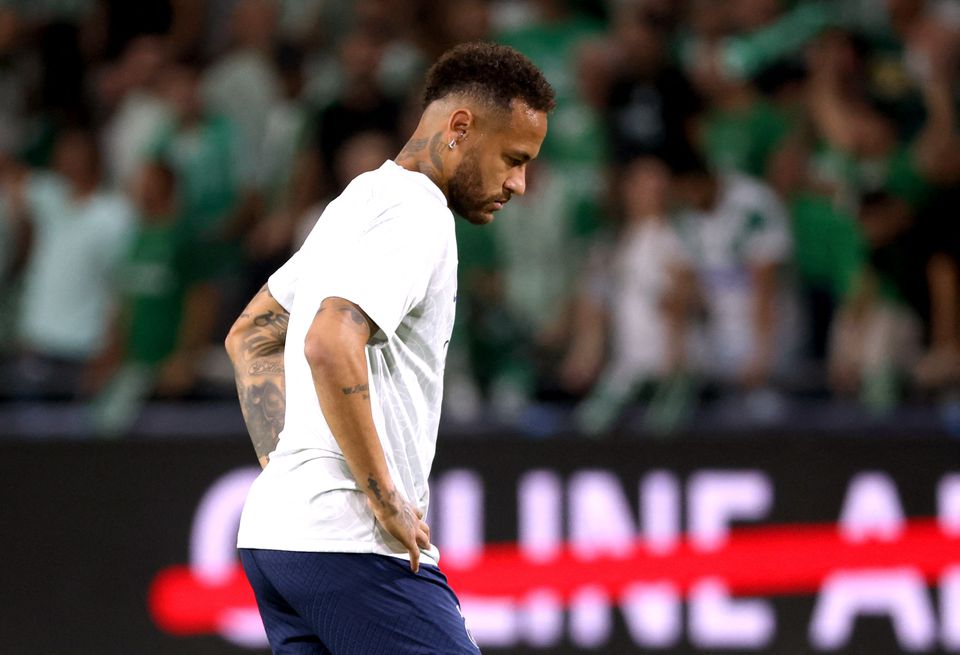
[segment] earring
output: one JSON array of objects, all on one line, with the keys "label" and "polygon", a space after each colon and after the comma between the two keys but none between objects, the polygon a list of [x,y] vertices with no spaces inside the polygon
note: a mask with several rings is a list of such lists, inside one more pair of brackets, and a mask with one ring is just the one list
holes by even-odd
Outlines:
[{"label": "earring", "polygon": [[460,131],[458,136],[451,140],[448,144],[448,148],[452,150],[454,149],[458,140],[462,140],[467,137],[467,133],[464,131]]}]

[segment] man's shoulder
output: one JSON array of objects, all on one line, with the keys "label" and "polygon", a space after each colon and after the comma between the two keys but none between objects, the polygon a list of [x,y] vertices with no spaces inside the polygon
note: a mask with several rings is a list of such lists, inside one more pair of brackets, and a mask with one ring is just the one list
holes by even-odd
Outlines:
[{"label": "man's shoulder", "polygon": [[364,206],[372,227],[387,220],[410,220],[420,225],[425,217],[452,221],[452,215],[438,189],[431,189],[425,176],[402,169],[391,161],[387,161],[380,168],[361,174],[350,183],[337,199],[338,210],[356,210]]}]

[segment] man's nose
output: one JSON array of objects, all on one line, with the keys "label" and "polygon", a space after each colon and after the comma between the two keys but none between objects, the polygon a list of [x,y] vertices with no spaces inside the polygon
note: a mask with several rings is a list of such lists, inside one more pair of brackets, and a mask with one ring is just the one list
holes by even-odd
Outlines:
[{"label": "man's nose", "polygon": [[526,186],[525,181],[525,168],[520,168],[519,171],[509,176],[503,186],[513,194],[520,196],[524,195]]}]

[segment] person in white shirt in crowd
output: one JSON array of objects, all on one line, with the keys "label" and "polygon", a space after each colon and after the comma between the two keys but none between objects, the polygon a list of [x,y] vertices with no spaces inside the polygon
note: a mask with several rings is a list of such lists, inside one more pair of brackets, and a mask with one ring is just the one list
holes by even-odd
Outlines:
[{"label": "person in white shirt in crowd", "polygon": [[526,164],[538,155],[555,98],[552,89],[531,61],[506,46],[475,42],[449,50],[428,72],[420,123],[398,156],[352,181],[327,207],[301,249],[273,275],[234,324],[227,341],[246,423],[264,470],[251,487],[242,515],[237,545],[274,653],[359,655],[479,652],[464,625],[457,601],[437,566],[439,555],[424,519],[429,506],[428,478],[436,445],[445,363],[457,302],[457,255],[453,210],[472,223],[486,225],[512,196],[524,194]]},{"label": "person in white shirt in crowd", "polygon": [[[593,385],[591,392],[575,413],[579,429],[590,435],[599,435],[611,427],[627,404],[639,396],[647,396],[673,377],[677,362],[695,358],[696,346],[689,328],[686,338],[671,339],[670,335],[669,306],[676,296],[674,286],[682,247],[669,221],[670,169],[663,159],[648,156],[637,158],[623,167],[619,182],[619,207],[623,218],[613,242],[594,247],[581,301],[585,310],[577,312],[575,347],[569,352],[562,373],[572,384]],[[669,429],[669,425],[658,426],[651,422],[647,427]],[[652,404],[651,411],[657,412],[658,404]],[[679,347],[684,352],[672,352]]]},{"label": "person in white shirt in crowd", "polygon": [[101,186],[100,156],[92,134],[83,130],[70,130],[60,135],[54,151],[53,171],[20,171],[9,174],[5,181],[9,219],[28,223],[32,235],[29,255],[24,272],[16,326],[18,344],[22,353],[13,369],[8,391],[24,398],[51,395],[73,397],[83,392],[90,366],[106,344],[116,296],[116,272],[134,232],[135,223],[130,205],[123,196]]}]

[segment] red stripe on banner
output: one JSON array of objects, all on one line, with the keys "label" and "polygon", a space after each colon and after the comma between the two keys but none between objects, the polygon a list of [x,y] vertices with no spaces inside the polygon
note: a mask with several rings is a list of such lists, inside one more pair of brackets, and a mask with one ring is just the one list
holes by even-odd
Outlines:
[{"label": "red stripe on banner", "polygon": [[[544,562],[526,557],[516,544],[491,544],[468,566],[459,566],[453,561],[445,561],[442,569],[459,595],[521,599],[533,590],[549,590],[566,600],[577,590],[588,586],[602,588],[613,598],[619,598],[630,586],[643,582],[669,583],[685,594],[695,582],[708,578],[721,579],[735,595],[767,596],[815,593],[827,575],[840,570],[886,569],[908,567],[932,581],[949,565],[960,564],[960,535],[946,535],[934,520],[910,521],[895,539],[852,542],[842,536],[836,524],[769,526],[733,530],[718,550],[697,549],[690,540],[682,540],[666,554],[653,554],[639,541],[626,553],[585,558],[568,546]],[[255,600],[239,564],[226,578],[218,582],[202,581],[186,566],[169,567],[156,576],[149,592],[149,609],[157,625],[166,632],[181,635],[216,632],[222,614],[233,609],[255,609]]]},{"label": "red stripe on banner", "polygon": [[514,545],[491,545],[469,569],[445,565],[444,571],[457,593],[485,596],[520,598],[533,589],[547,589],[567,599],[575,591],[586,586],[602,587],[613,597],[618,597],[631,585],[644,582],[667,582],[686,592],[696,582],[705,578],[721,578],[733,594],[763,596],[814,593],[829,573],[839,570],[883,569],[909,567],[923,574],[929,582],[947,566],[960,563],[960,536],[947,537],[934,521],[911,522],[896,540],[853,543],[843,538],[836,525],[804,525],[743,528],[732,532],[721,548],[711,551],[698,550],[687,539],[662,556],[651,553],[640,543],[627,555],[620,557],[603,556],[588,560],[577,556],[568,548],[549,561],[538,562],[522,557]]},{"label": "red stripe on banner", "polygon": [[239,562],[224,579],[216,582],[202,580],[188,566],[172,566],[161,571],[152,582],[148,595],[148,607],[153,620],[162,631],[177,635],[206,634],[218,632],[221,619],[224,613],[234,609],[256,609],[255,598]]}]

